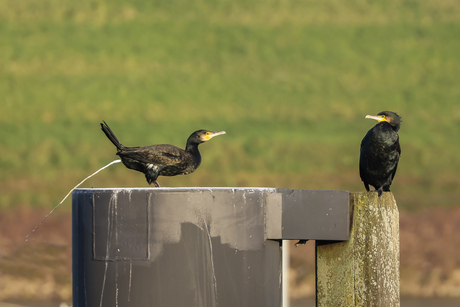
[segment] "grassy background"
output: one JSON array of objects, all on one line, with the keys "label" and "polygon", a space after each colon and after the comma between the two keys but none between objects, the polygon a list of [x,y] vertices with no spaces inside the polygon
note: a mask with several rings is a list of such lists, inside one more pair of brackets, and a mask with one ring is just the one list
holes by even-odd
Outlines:
[{"label": "grassy background", "polygon": [[[226,130],[228,134],[201,146],[203,164],[193,175],[159,179],[162,186],[256,186],[364,191],[358,172],[359,147],[362,137],[376,123],[363,117],[384,110],[396,111],[404,118],[400,133],[402,157],[392,189],[401,209],[401,293],[413,296],[459,296],[460,268],[457,257],[460,208],[460,103],[460,2],[451,0],[390,0],[386,1],[200,0],[187,1],[167,0],[80,0],[1,0],[0,5],[0,272],[0,300],[71,301],[71,260],[70,200],[56,211],[33,236],[34,245],[24,242],[24,238],[41,219],[80,180],[115,159],[115,148],[100,130],[99,121],[106,120],[123,143],[130,146],[166,143],[183,146],[190,133],[197,129]],[[305,248],[291,249],[292,297],[298,298],[314,295],[314,245],[310,241]],[[87,181],[83,187],[147,187],[144,175],[116,164]]]},{"label": "grassy background", "polygon": [[[124,144],[130,146],[166,143],[183,146],[188,135],[196,129],[225,130],[229,133],[201,146],[203,164],[193,175],[159,179],[162,186],[261,186],[318,189],[364,190],[358,174],[359,145],[363,135],[376,123],[363,117],[386,109],[396,111],[404,118],[400,133],[402,156],[392,190],[401,208],[409,210],[434,206],[458,206],[460,174],[460,82],[460,3],[450,0],[332,1],[282,1],[200,0],[193,1],[49,0],[2,0],[0,4],[0,207],[5,209],[23,205],[51,208],[80,180],[114,159],[115,149],[99,129],[99,121],[106,120]],[[85,187],[147,186],[143,175],[116,164],[85,183]]]}]

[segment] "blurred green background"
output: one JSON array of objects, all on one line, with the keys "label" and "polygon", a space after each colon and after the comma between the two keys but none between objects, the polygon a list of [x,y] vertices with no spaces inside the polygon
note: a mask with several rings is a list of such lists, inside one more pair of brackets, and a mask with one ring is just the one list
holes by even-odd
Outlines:
[{"label": "blurred green background", "polygon": [[[11,290],[0,293],[0,300],[50,300],[67,301],[71,300],[70,201],[66,201],[35,234],[35,243],[58,242],[59,246],[34,246],[24,242],[25,235],[82,179],[117,158],[115,148],[100,130],[99,122],[106,120],[124,145],[133,146],[167,143],[183,147],[188,136],[197,129],[226,130],[227,134],[200,146],[204,162],[196,172],[188,176],[160,177],[161,186],[214,186],[245,187],[254,186],[365,191],[358,172],[360,140],[376,122],[363,117],[385,110],[396,111],[403,119],[400,135],[402,155],[392,190],[401,210],[401,294],[417,296],[460,296],[460,261],[458,257],[460,214],[460,2],[451,0],[323,1],[265,0],[142,0],[0,0],[0,230],[0,288]],[[314,244],[304,249],[296,249],[291,256],[293,283],[304,290],[291,292],[292,297],[314,296]],[[143,175],[116,163],[87,181],[82,187],[148,187]],[[53,292],[43,291],[45,283]],[[301,287],[311,284],[308,291]]]},{"label": "blurred green background", "polygon": [[[132,146],[168,143],[183,147],[189,134],[197,129],[226,130],[228,134],[201,146],[203,164],[193,175],[159,179],[162,186],[259,186],[364,191],[357,169],[360,140],[376,122],[364,119],[365,115],[387,110],[398,112],[404,118],[400,134],[402,157],[392,189],[401,208],[411,210],[424,207],[457,205],[460,167],[460,85],[460,2],[448,0],[413,1],[409,0],[374,1],[208,0],[185,1],[59,0],[2,0],[0,4],[0,165],[1,169],[0,200],[2,209],[20,204],[51,208],[80,180],[116,158],[115,149],[100,130],[99,121],[106,120],[123,143]],[[116,164],[85,183],[85,187],[147,186],[143,175]]]}]

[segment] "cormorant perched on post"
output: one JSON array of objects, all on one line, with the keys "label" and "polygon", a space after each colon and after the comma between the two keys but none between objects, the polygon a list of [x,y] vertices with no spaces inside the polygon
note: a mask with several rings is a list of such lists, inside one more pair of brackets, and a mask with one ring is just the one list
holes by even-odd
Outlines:
[{"label": "cormorant perched on post", "polygon": [[122,145],[104,120],[101,126],[103,131],[109,139],[117,148],[117,155],[119,155],[124,165],[128,168],[144,173],[148,184],[154,183],[156,187],[160,186],[157,180],[158,176],[170,176],[190,174],[197,169],[201,162],[201,156],[198,149],[198,145],[209,140],[213,137],[227,133],[225,131],[215,132],[204,130],[198,130],[191,134],[187,141],[185,150],[172,145],[165,144],[136,147],[129,147]]},{"label": "cormorant perched on post", "polygon": [[390,191],[390,186],[395,175],[397,168],[401,152],[398,131],[400,129],[401,119],[399,115],[393,112],[388,111],[384,111],[377,114],[377,116],[368,115],[364,118],[376,119],[379,123],[369,130],[361,142],[360,159],[359,167],[360,171],[360,176],[364,184],[367,191],[369,191],[369,185],[372,185],[378,193],[378,197],[382,195],[383,191]]}]

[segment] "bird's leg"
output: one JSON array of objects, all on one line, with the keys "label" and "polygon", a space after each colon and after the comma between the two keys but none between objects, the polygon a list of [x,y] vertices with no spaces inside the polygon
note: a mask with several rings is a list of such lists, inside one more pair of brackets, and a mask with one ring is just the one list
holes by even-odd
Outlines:
[{"label": "bird's leg", "polygon": [[365,188],[368,193],[370,189],[369,187],[369,184],[365,183],[364,184]]},{"label": "bird's leg", "polygon": [[157,179],[159,175],[159,169],[158,167],[153,165],[154,164],[149,164],[146,169],[145,172],[145,176],[148,183],[150,184],[154,183],[155,187],[160,187],[160,186],[157,181]]},{"label": "bird's leg", "polygon": [[378,193],[378,197],[380,197],[383,193],[383,187],[381,187],[377,190],[376,190]]}]

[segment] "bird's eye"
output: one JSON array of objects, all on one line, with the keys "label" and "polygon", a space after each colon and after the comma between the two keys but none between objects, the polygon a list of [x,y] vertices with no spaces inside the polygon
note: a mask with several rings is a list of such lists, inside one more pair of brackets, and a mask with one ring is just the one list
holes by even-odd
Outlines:
[{"label": "bird's eye", "polygon": [[211,133],[209,132],[205,132],[207,133],[205,134],[209,136]]}]

